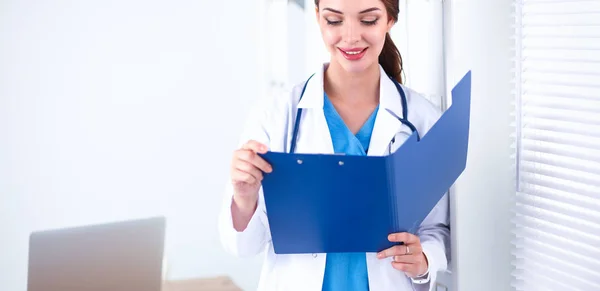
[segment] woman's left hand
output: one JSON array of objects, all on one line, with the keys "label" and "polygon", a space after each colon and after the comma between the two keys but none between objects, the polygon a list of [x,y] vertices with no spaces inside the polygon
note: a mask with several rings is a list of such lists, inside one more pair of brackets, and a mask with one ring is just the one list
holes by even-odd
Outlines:
[{"label": "woman's left hand", "polygon": [[403,272],[408,276],[412,278],[416,278],[425,274],[428,269],[428,261],[422,250],[422,248],[419,237],[409,233],[393,233],[388,236],[388,240],[392,242],[403,242],[403,245],[396,245],[380,252],[376,256],[381,259],[392,257],[392,267]]}]

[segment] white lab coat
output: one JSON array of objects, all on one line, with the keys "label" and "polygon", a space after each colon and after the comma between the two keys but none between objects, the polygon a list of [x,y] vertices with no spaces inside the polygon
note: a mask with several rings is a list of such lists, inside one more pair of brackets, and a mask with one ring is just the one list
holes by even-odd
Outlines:
[{"label": "white lab coat", "polygon": [[[231,215],[232,186],[228,183],[219,219],[219,229],[221,242],[227,251],[236,256],[242,257],[253,256],[265,251],[264,261],[259,282],[258,290],[283,290],[316,291],[322,289],[326,258],[326,253],[279,255],[274,253],[262,190],[260,192],[258,208],[244,231],[238,233],[233,227]],[[304,82],[297,85],[285,94],[266,99],[249,118],[239,145],[251,139],[256,140],[268,146],[271,151],[287,152],[289,150],[297,107],[304,108],[297,139],[296,153],[333,153],[332,141],[323,110],[324,89],[323,84],[323,74],[327,64],[324,64],[309,82],[302,98],[298,103]],[[376,257],[376,253],[366,253],[370,291],[387,291],[432,290],[437,270],[446,270],[449,245],[449,235],[448,198],[446,194],[424,221],[417,233],[429,262],[430,282],[423,284],[416,284],[402,272],[391,267],[391,258],[381,260]],[[401,99],[395,86],[380,66],[380,107],[374,126],[367,155],[385,155],[389,153],[390,142],[395,135],[396,141],[391,150],[395,151],[411,133],[410,129],[402,124],[390,111],[397,116],[402,116],[402,108]],[[410,89],[403,87],[406,93],[408,108],[408,120],[414,124],[420,135],[424,136],[442,114],[430,102]]]}]

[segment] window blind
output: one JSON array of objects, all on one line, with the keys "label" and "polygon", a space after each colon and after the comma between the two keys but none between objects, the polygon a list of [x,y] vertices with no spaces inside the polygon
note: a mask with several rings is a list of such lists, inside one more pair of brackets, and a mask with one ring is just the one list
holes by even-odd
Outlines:
[{"label": "window blind", "polygon": [[515,0],[515,101],[516,116],[515,154],[517,181],[514,207],[512,252],[513,262],[512,286],[517,290],[600,290],[600,1],[566,0]]}]

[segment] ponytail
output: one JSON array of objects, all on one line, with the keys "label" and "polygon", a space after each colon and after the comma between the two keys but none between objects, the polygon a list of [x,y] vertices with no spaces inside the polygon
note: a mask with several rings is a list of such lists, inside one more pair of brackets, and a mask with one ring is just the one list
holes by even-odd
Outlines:
[{"label": "ponytail", "polygon": [[387,75],[391,77],[401,84],[403,83],[402,74],[403,67],[401,54],[395,45],[389,33],[387,33],[383,48],[379,56],[379,63],[383,68]]},{"label": "ponytail", "polygon": [[[379,63],[383,68],[387,75],[396,80],[398,83],[403,84],[403,80],[402,76],[403,70],[403,64],[401,55],[398,49],[395,45],[389,33],[387,32],[383,48],[379,56]],[[391,20],[395,23],[398,21],[400,9],[399,4],[400,0],[381,0],[386,8],[387,13]]]}]

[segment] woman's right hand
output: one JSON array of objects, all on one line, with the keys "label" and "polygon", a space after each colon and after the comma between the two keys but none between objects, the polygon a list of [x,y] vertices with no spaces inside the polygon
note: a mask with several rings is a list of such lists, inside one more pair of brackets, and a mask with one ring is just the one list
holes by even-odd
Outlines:
[{"label": "woman's right hand", "polygon": [[243,145],[241,149],[235,151],[233,157],[231,165],[231,177],[234,191],[233,199],[238,209],[245,213],[254,212],[257,204],[259,191],[263,177],[263,172],[269,173],[273,170],[271,166],[257,154],[263,154],[267,152],[268,148],[267,146],[256,141],[252,140]]}]

